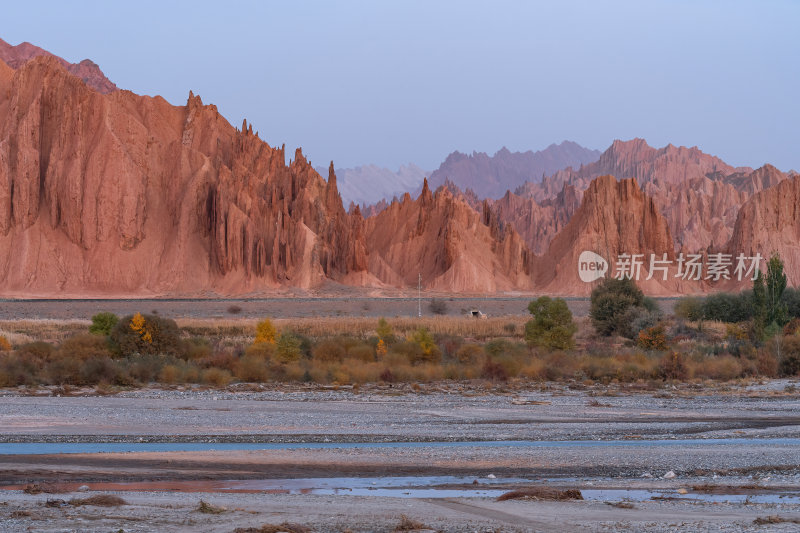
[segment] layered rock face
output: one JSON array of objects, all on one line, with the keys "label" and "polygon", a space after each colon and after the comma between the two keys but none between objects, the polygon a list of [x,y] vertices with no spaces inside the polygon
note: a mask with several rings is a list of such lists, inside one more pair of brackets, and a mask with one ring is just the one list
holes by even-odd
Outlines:
[{"label": "layered rock face", "polygon": [[87,58],[76,64],[71,63],[45,50],[26,42],[13,46],[0,39],[0,61],[5,63],[13,69],[17,69],[34,57],[53,57],[69,72],[82,80],[90,87],[104,95],[118,90],[116,85],[105,77],[98,65]]},{"label": "layered rock face", "polygon": [[[673,241],[666,221],[657,208],[653,200],[645,195],[634,179],[617,180],[612,176],[604,176],[593,180],[583,197],[583,201],[564,229],[555,236],[545,254],[537,259],[535,285],[550,293],[586,295],[590,292],[594,285],[580,281],[578,273],[578,259],[583,250],[599,254],[609,262],[607,277],[614,275],[616,258],[621,254],[641,253],[646,257],[653,253],[659,258],[674,259]],[[650,294],[665,294],[674,292],[676,288],[672,278],[664,283],[657,277],[645,282],[648,273],[646,266],[641,269],[640,283]]]},{"label": "layered rock face", "polygon": [[732,254],[743,253],[749,255],[760,253],[762,257],[769,258],[772,254],[777,252],[785,264],[785,271],[790,285],[797,286],[800,282],[800,177],[795,176],[753,195],[740,209],[735,224],[732,236],[726,250]]},{"label": "layered rock face", "polygon": [[327,185],[298,150],[290,166],[285,164],[283,149],[270,148],[245,124],[240,132],[228,124],[213,106],[204,106],[199,97],[190,95],[186,106],[174,107],[160,98],[140,97],[124,90],[102,95],[68,73],[55,58],[43,56],[32,59],[15,71],[0,63],[0,248],[7,259],[0,267],[5,294],[198,294],[207,291],[223,294],[239,294],[280,285],[310,287],[328,279],[363,283],[367,264],[363,217],[344,212],[332,173]]},{"label": "layered rock face", "polygon": [[385,284],[397,286],[415,286],[421,274],[424,288],[452,292],[490,292],[531,288],[530,267],[531,255],[513,228],[503,227],[487,203],[481,215],[446,188],[440,188],[434,196],[425,180],[421,195],[414,201],[407,193],[401,201],[395,201],[375,217],[367,219],[367,247],[370,253],[370,271]]}]

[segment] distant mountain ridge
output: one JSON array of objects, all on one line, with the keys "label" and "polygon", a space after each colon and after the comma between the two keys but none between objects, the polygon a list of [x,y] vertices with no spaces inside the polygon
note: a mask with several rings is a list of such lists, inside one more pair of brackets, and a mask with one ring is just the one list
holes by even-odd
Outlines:
[{"label": "distant mountain ridge", "polygon": [[81,79],[91,88],[103,94],[108,94],[117,90],[117,86],[106,77],[97,64],[86,58],[78,63],[70,63],[66,60],[28,42],[24,42],[13,46],[0,38],[0,59],[15,71],[33,58],[43,56],[55,58],[68,72]]},{"label": "distant mountain ridge", "polygon": [[[401,196],[406,192],[415,190],[421,187],[424,179],[429,173],[413,163],[399,167],[397,171],[371,164],[350,168],[340,168],[335,171],[337,176],[340,195],[345,205],[354,204],[364,207],[381,202],[381,200],[390,200],[396,196]],[[318,172],[322,174],[328,170],[317,167]]]},{"label": "distant mountain ridge", "polygon": [[601,155],[600,151],[586,148],[572,141],[564,141],[559,144],[552,144],[541,151],[512,152],[504,147],[491,156],[483,152],[474,152],[470,155],[456,151],[450,154],[437,170],[430,175],[429,184],[434,190],[449,180],[463,190],[471,189],[479,197],[497,199],[501,197],[509,190],[513,191],[527,182],[537,182],[546,175],[550,175],[569,167],[578,167],[597,161]]}]

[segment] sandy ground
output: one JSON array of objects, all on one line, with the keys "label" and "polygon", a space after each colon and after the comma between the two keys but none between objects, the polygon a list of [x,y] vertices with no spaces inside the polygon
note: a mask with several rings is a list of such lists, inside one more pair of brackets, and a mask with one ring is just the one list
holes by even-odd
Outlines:
[{"label": "sandy ground", "polygon": [[[345,316],[350,317],[380,317],[417,316],[420,306],[416,297],[387,297],[379,298],[357,295],[319,298],[297,297],[247,299],[147,299],[133,300],[127,299],[45,300],[0,300],[0,320],[45,319],[89,319],[99,311],[109,311],[122,316],[139,312],[159,312],[162,316],[188,318],[212,318],[231,317],[256,318],[266,316],[277,318]],[[444,295],[439,297],[446,302],[447,314],[455,316],[477,308],[490,316],[527,314],[527,305],[536,295],[495,297],[452,297]],[[565,298],[574,316],[587,316],[589,311],[589,298]],[[657,300],[666,313],[671,313],[676,299],[672,298],[661,298]],[[428,308],[432,295],[423,295],[420,308],[424,317],[433,315]],[[227,311],[231,306],[237,306],[242,310],[234,316]]]},{"label": "sandy ground", "polygon": [[[563,386],[511,391],[431,386],[418,391],[376,388],[359,391],[324,389],[251,391],[145,390],[104,397],[28,397],[15,390],[0,393],[0,442],[158,441],[163,442],[266,442],[305,441],[362,442],[403,441],[424,443],[413,447],[386,447],[38,455],[0,455],[0,531],[225,531],[290,521],[321,531],[393,531],[403,515],[438,531],[796,531],[800,517],[800,398],[792,381],[775,381],[702,390],[689,386],[657,392],[598,386],[576,390]],[[393,497],[348,494],[346,479],[337,494],[259,489],[258,481],[290,479],[295,487],[315,488],[313,478],[375,478],[378,482],[401,476],[418,476],[424,489],[427,476],[456,476],[477,481],[449,488],[541,486],[584,490],[611,489],[659,491],[659,499],[634,499],[631,509],[614,506],[620,498],[579,501],[497,501],[492,497]],[[704,484],[723,494],[786,495],[794,499],[738,502],[672,499],[683,491],[692,496]],[[119,494],[129,504],[117,507],[47,506],[47,500],[65,500],[97,494]],[[464,441],[501,439],[560,441],[542,446],[478,446]],[[27,494],[18,489],[28,483],[60,484],[61,494]],[[218,515],[198,512],[200,499],[226,509]],[[753,520],[770,516],[785,522],[757,525]],[[425,445],[424,441],[457,441],[459,446]],[[735,439],[727,445],[711,439]]]}]

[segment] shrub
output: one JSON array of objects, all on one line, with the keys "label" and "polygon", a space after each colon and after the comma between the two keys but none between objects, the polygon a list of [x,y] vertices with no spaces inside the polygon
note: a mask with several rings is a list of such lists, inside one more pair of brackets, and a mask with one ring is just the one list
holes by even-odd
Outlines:
[{"label": "shrub", "polygon": [[182,373],[180,367],[173,364],[163,366],[159,375],[159,382],[169,384],[179,383]]},{"label": "shrub", "polygon": [[483,347],[477,344],[466,344],[459,348],[455,355],[455,359],[460,363],[464,365],[476,364],[485,353]]},{"label": "shrub", "polygon": [[12,348],[11,344],[5,336],[0,335],[0,351],[10,351]]},{"label": "shrub", "polygon": [[84,334],[75,335],[64,340],[59,347],[58,354],[61,357],[69,357],[83,360],[95,357],[110,357],[107,343],[105,339],[94,334]]},{"label": "shrub", "polygon": [[783,329],[783,333],[785,336],[796,335],[800,332],[800,318],[794,318],[786,324]]},{"label": "shrub", "polygon": [[257,355],[246,355],[237,361],[234,367],[234,374],[237,379],[246,382],[263,382],[268,380],[269,376],[268,363],[268,359]]},{"label": "shrub", "polygon": [[275,353],[275,345],[267,343],[254,343],[245,348],[245,356],[254,357],[258,357],[266,361],[270,360]]},{"label": "shrub", "polygon": [[787,287],[784,292],[781,299],[786,306],[787,315],[791,318],[796,318],[800,317],[800,290]]},{"label": "shrub", "polygon": [[685,380],[688,376],[688,371],[682,354],[673,351],[663,356],[659,365],[660,374],[662,378],[670,380]]},{"label": "shrub", "polygon": [[667,342],[665,329],[662,325],[658,325],[641,330],[638,335],[637,345],[641,348],[648,350],[667,350]]},{"label": "shrub", "polygon": [[364,343],[360,343],[351,347],[347,351],[347,356],[348,358],[357,360],[361,362],[372,362],[376,361],[375,352],[372,347]]},{"label": "shrub", "polygon": [[184,344],[184,358],[188,360],[196,360],[211,357],[213,353],[212,347],[207,339],[202,337],[194,337],[187,340]]},{"label": "shrub", "polygon": [[435,343],[433,337],[426,328],[418,328],[412,336],[412,340],[420,347],[420,351],[419,355],[415,360],[411,360],[412,364],[420,362],[439,362],[441,358],[441,351]]},{"label": "shrub", "polygon": [[230,314],[237,314],[241,313],[242,309],[239,305],[232,305],[228,306],[227,311]]},{"label": "shrub", "polygon": [[747,321],[753,317],[753,297],[752,292],[744,291],[738,294],[720,293],[711,294],[704,299],[702,305],[702,318],[708,320],[712,320],[730,323],[735,323]]},{"label": "shrub", "polygon": [[735,358],[729,355],[708,358],[694,365],[694,376],[697,377],[721,380],[730,380],[740,376],[743,369],[741,363]]},{"label": "shrub", "polygon": [[696,321],[703,319],[703,299],[698,297],[688,296],[679,299],[675,305],[674,310],[674,315],[685,320]]},{"label": "shrub", "polygon": [[342,361],[347,353],[347,351],[341,343],[334,339],[325,339],[317,344],[312,350],[312,355],[315,360],[326,362],[338,362]]},{"label": "shrub", "polygon": [[[661,309],[649,309],[646,307],[633,307],[628,310],[625,315],[630,324],[630,338],[637,338],[641,331],[657,326],[662,317]],[[644,301],[652,301],[650,298]]]},{"label": "shrub", "polygon": [[128,373],[132,379],[142,383],[149,383],[155,381],[159,375],[163,366],[166,364],[165,358],[155,354],[143,354],[135,353],[127,357],[127,367]]},{"label": "shrub", "polygon": [[774,377],[778,375],[779,367],[779,362],[777,357],[773,354],[766,350],[763,349],[758,351],[756,362],[756,370],[758,375],[766,377]]},{"label": "shrub", "polygon": [[57,384],[83,385],[80,375],[81,365],[81,360],[74,357],[58,357],[48,362],[44,373],[50,383]]},{"label": "shrub", "polygon": [[390,344],[396,341],[395,335],[392,326],[387,322],[385,318],[380,318],[376,330],[378,337],[386,343]]},{"label": "shrub", "polygon": [[738,324],[726,324],[726,337],[732,341],[743,341],[748,339],[748,333],[745,328]]},{"label": "shrub", "polygon": [[408,364],[423,360],[422,350],[419,344],[410,340],[408,341],[403,341],[392,344],[389,350],[388,359],[392,359],[394,355],[404,358]]},{"label": "shrub", "polygon": [[534,318],[525,324],[525,338],[529,345],[542,347],[550,349],[571,349],[574,345],[573,336],[577,330],[572,314],[564,300],[560,298],[551,299],[545,295],[529,303],[528,309]]},{"label": "shrub", "polygon": [[269,344],[276,344],[277,332],[271,321],[267,318],[258,323],[256,327],[256,336],[254,342],[256,344],[262,343]]},{"label": "shrub", "polygon": [[46,360],[50,357],[54,350],[54,346],[49,343],[41,341],[36,341],[28,343],[21,346],[17,351],[19,355],[34,359]]},{"label": "shrub", "polygon": [[119,321],[119,317],[113,313],[109,312],[102,312],[94,315],[91,319],[92,323],[88,329],[91,334],[103,336],[109,336],[114,327],[116,326]]},{"label": "shrub", "polygon": [[84,361],[80,370],[80,378],[83,384],[94,385],[101,383],[109,383],[126,384],[128,379],[121,370],[116,362],[106,357],[94,357]]},{"label": "shrub", "polygon": [[434,337],[435,342],[442,352],[442,356],[446,359],[450,360],[454,358],[456,353],[463,344],[464,340],[462,337],[453,335],[437,334]]},{"label": "shrub", "polygon": [[591,303],[590,314],[593,325],[599,334],[608,336],[616,334],[629,337],[633,336],[631,325],[631,310],[638,307],[643,307],[644,301],[644,296],[642,292],[631,279],[623,278],[624,279],[607,278],[591,292]]},{"label": "shrub", "polygon": [[35,385],[39,380],[38,376],[42,362],[41,359],[29,357],[14,353],[7,353],[0,355],[0,386],[5,387],[12,387],[22,385]]},{"label": "shrub", "polygon": [[800,374],[800,337],[796,336],[784,337],[781,350],[782,354],[779,366],[779,371],[782,376],[795,376]]},{"label": "shrub", "polygon": [[301,349],[301,341],[297,336],[290,332],[283,332],[279,337],[276,345],[275,358],[282,363],[287,363],[299,360],[302,354]]},{"label": "shrub", "polygon": [[509,377],[503,365],[489,357],[486,357],[481,371],[481,376],[485,379],[496,381],[506,381]]},{"label": "shrub", "polygon": [[185,348],[180,340],[180,332],[176,324],[173,320],[154,315],[143,315],[138,313],[122,318],[112,330],[110,336],[112,348],[115,352],[127,358],[134,354],[152,355],[156,354],[181,356]]},{"label": "shrub", "polygon": [[442,299],[434,298],[430,300],[429,307],[430,312],[436,315],[443,315],[447,314],[448,310],[448,306],[446,301]]},{"label": "shrub", "polygon": [[208,368],[202,372],[202,381],[206,384],[218,387],[222,387],[227,385],[232,381],[232,377],[229,371],[217,368]]},{"label": "shrub", "polygon": [[506,339],[499,338],[501,339],[494,339],[488,342],[483,346],[483,350],[490,356],[494,358],[499,356],[503,354],[509,353],[513,351],[513,344]]}]

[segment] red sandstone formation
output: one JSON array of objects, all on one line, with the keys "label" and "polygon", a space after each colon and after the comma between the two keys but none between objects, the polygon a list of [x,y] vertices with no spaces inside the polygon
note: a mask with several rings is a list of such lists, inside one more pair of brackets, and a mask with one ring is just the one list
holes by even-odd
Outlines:
[{"label": "red sandstone formation", "polygon": [[[800,282],[800,226],[795,206],[800,205],[800,177],[789,178],[769,164],[755,171],[734,168],[693,148],[650,149],[643,141],[616,142],[597,162],[555,176],[497,200],[485,200],[448,182],[433,194],[426,182],[417,200],[406,195],[365,220],[357,205],[345,212],[332,165],[326,181],[311,167],[299,149],[287,166],[283,148],[270,148],[245,121],[239,131],[191,91],[186,106],[172,106],[159,97],[150,98],[123,91],[94,90],[67,70],[64,61],[45,53],[37,55],[27,46],[15,47],[15,69],[0,60],[0,251],[6,259],[0,266],[0,293],[6,296],[183,296],[264,294],[281,287],[316,289],[331,283],[372,287],[415,287],[420,273],[424,288],[446,292],[544,291],[557,294],[587,294],[593,285],[578,280],[577,258],[584,249],[599,253],[613,264],[620,253],[675,257],[677,252],[781,253],[792,283]],[[708,290],[708,284],[656,278],[640,283],[653,295]],[[594,175],[605,168],[636,180]]]},{"label": "red sandstone formation", "polygon": [[[674,258],[673,244],[669,227],[653,201],[643,193],[634,179],[617,180],[612,176],[602,176],[592,182],[583,197],[583,201],[566,226],[553,240],[545,254],[535,262],[536,268],[535,285],[550,293],[588,295],[594,285],[580,281],[578,274],[578,258],[583,251],[591,251],[599,254],[609,262],[607,277],[615,275],[615,261],[620,253],[640,253],[648,257],[651,253],[662,259],[665,253],[668,259]],[[647,276],[646,262],[641,271],[640,283],[650,294],[672,294],[677,288],[671,276],[666,283],[656,277],[649,281],[643,281]]]},{"label": "red sandstone formation", "polygon": [[71,63],[49,52],[27,42],[14,46],[0,39],[0,60],[13,69],[17,69],[34,57],[46,56],[55,58],[67,71],[81,79],[90,87],[103,94],[107,94],[118,90],[117,86],[105,77],[98,65],[87,58],[76,64]]},{"label": "red sandstone formation", "polygon": [[7,259],[0,267],[4,294],[50,295],[123,294],[241,294],[280,286],[313,287],[327,280],[360,284],[369,283],[363,217],[345,214],[332,173],[327,184],[298,151],[290,165],[285,165],[283,149],[270,148],[245,122],[240,132],[223,119],[214,106],[206,106],[191,92],[186,106],[172,106],[160,98],[143,97],[123,90],[106,95],[88,89],[81,80],[69,74],[55,58],[43,56],[32,59],[15,71],[0,62],[0,248]]},{"label": "red sandstone formation", "polygon": [[785,263],[785,270],[790,285],[797,286],[800,282],[800,177],[795,176],[753,195],[739,210],[732,237],[727,246],[727,251],[732,254],[743,253],[750,256],[759,253],[767,259],[771,254],[777,252]]},{"label": "red sandstone formation", "polygon": [[370,271],[387,285],[402,286],[415,286],[421,273],[424,288],[450,292],[491,292],[531,288],[529,263],[531,255],[517,234],[509,227],[503,227],[487,204],[482,216],[445,188],[440,188],[435,195],[431,193],[426,179],[421,195],[413,201],[407,193],[400,202],[395,202],[376,216],[367,220],[367,245],[370,255]]}]

